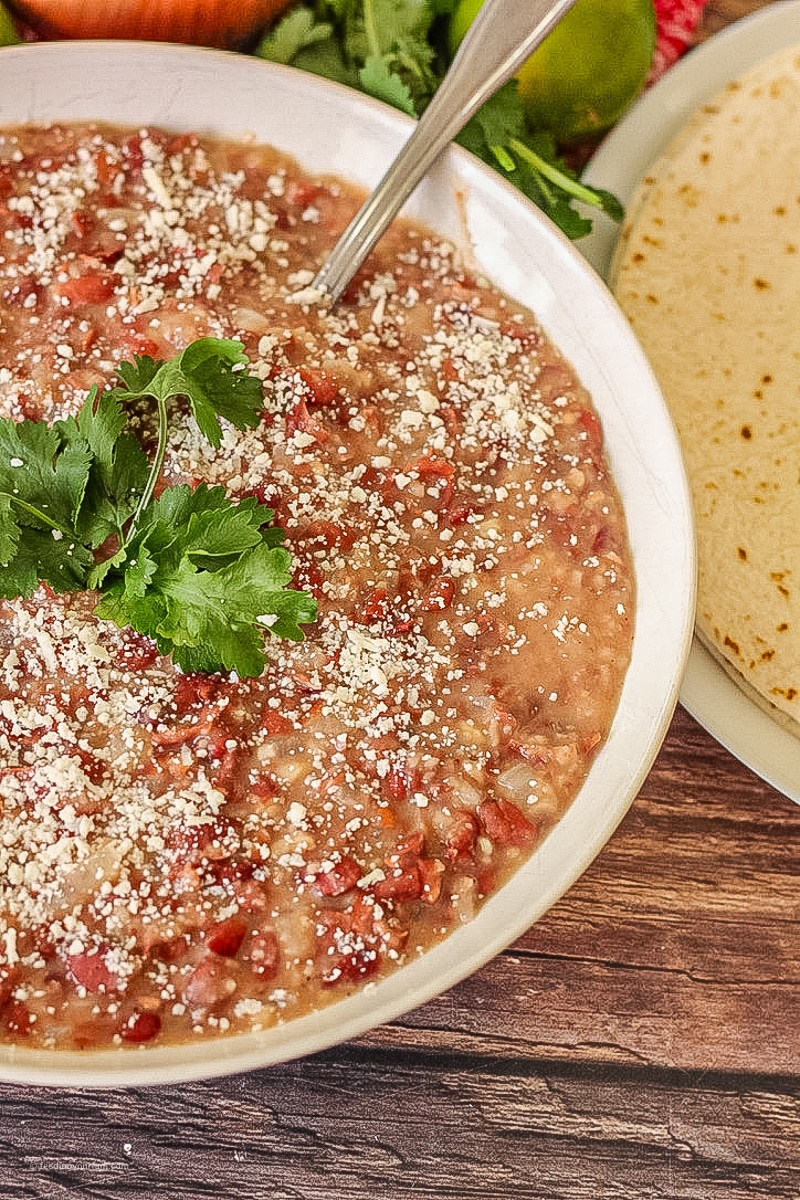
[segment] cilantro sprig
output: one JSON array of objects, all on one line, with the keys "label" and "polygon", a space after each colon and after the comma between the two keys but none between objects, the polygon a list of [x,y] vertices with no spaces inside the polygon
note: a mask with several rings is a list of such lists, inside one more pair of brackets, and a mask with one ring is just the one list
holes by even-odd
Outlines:
[{"label": "cilantro sprig", "polygon": [[[258,676],[265,666],[264,633],[300,641],[303,636],[301,626],[316,619],[316,603],[308,593],[291,589],[292,566],[282,530],[271,525],[275,512],[250,496],[233,501],[221,487],[166,486],[159,491],[173,402],[183,400],[203,436],[216,448],[222,443],[224,419],[240,430],[257,426],[262,408],[262,383],[246,372],[247,361],[241,342],[203,337],[168,362],[141,356],[118,367],[119,383],[107,392],[92,388],[77,415],[54,423],[0,418],[0,597],[29,597],[42,581],[59,593],[94,589],[100,592],[96,615],[154,638],[160,650],[187,671],[234,671],[243,676]],[[155,405],[158,431],[152,460],[131,428],[131,413],[141,404]]]},{"label": "cilantro sprig", "polygon": [[[264,58],[296,67],[347,84],[414,116],[422,116],[448,66],[443,34],[445,19],[458,0],[304,0],[290,10],[263,39],[256,52]],[[456,140],[507,178],[546,213],[573,240],[585,236],[592,230],[591,210],[601,211],[619,222],[623,210],[617,198],[603,190],[591,188],[581,182],[576,172],[560,157],[553,137],[529,127],[516,82],[510,81],[483,105]]]}]

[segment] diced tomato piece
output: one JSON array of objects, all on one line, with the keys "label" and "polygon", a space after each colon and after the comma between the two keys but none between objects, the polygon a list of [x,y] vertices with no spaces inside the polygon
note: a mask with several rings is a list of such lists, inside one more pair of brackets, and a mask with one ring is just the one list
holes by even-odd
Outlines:
[{"label": "diced tomato piece", "polygon": [[291,437],[298,432],[305,434],[313,438],[318,444],[323,444],[329,440],[330,434],[323,421],[311,413],[305,400],[299,400],[285,415],[285,428],[287,437]]},{"label": "diced tomato piece", "polygon": [[145,156],[142,146],[142,137],[138,134],[134,134],[129,137],[122,146],[122,150],[126,165],[129,170],[141,170],[145,160]]},{"label": "diced tomato piece", "polygon": [[473,813],[462,809],[452,813],[450,828],[446,835],[445,846],[447,856],[452,862],[470,858],[473,854],[480,830],[479,822]]},{"label": "diced tomato piece", "polygon": [[265,483],[257,483],[244,494],[253,497],[262,505],[268,508],[274,509],[275,505],[275,499],[273,490],[271,486]]},{"label": "diced tomato piece", "polygon": [[457,367],[452,358],[448,355],[442,362],[440,370],[440,379],[446,383],[455,382],[459,381],[459,372]]},{"label": "diced tomato piece", "polygon": [[205,942],[208,949],[223,957],[230,958],[235,958],[240,949],[248,930],[247,922],[239,916],[234,916],[213,924],[206,933]]},{"label": "diced tomato piece", "polygon": [[258,930],[253,932],[246,954],[256,973],[263,978],[269,979],[274,977],[277,972],[280,956],[280,944],[276,934],[270,930]]},{"label": "diced tomato piece", "polygon": [[379,900],[401,902],[420,899],[423,889],[423,879],[418,857],[407,852],[401,855],[392,856],[387,863],[387,873],[385,879],[376,882],[373,889],[374,894]]},{"label": "diced tomato piece", "polygon": [[153,665],[158,655],[158,649],[156,643],[150,638],[131,629],[125,629],[123,644],[117,660],[119,666],[133,672],[141,671]]},{"label": "diced tomato piece", "polygon": [[218,957],[210,956],[201,962],[184,980],[182,988],[182,996],[185,1002],[192,1007],[209,1008],[228,999],[236,989],[235,981],[231,976],[225,960]]},{"label": "diced tomato piece", "polygon": [[158,1013],[147,1011],[135,1011],[126,1021],[120,1033],[123,1040],[133,1043],[141,1043],[152,1041],[160,1033],[162,1021]]},{"label": "diced tomato piece", "polygon": [[597,457],[602,453],[603,445],[603,432],[599,417],[593,409],[583,408],[580,413],[578,420],[580,426],[585,433],[589,449],[593,457]]},{"label": "diced tomato piece", "polygon": [[55,289],[58,295],[69,300],[72,305],[93,304],[101,304],[110,298],[118,281],[116,276],[109,272],[94,272],[56,284]]},{"label": "diced tomato piece", "polygon": [[341,982],[354,981],[359,982],[372,977],[380,968],[380,958],[377,950],[373,949],[357,950],[349,955],[340,957],[335,964],[322,978],[323,985],[332,986]]},{"label": "diced tomato piece", "polygon": [[307,402],[313,405],[334,405],[340,398],[340,384],[336,378],[325,371],[307,367],[298,367],[297,372],[308,391]]},{"label": "diced tomato piece", "polygon": [[11,999],[0,1008],[0,1025],[16,1036],[24,1037],[30,1035],[32,1023],[31,1014],[23,1001]]},{"label": "diced tomato piece", "polygon": [[331,194],[322,184],[316,184],[311,181],[289,181],[286,191],[287,202],[301,210],[307,208],[315,203],[324,196]]},{"label": "diced tomato piece", "polygon": [[451,575],[440,575],[430,582],[422,596],[421,605],[423,611],[443,611],[451,607],[455,594],[455,582]]},{"label": "diced tomato piece", "polygon": [[513,803],[503,800],[488,800],[478,806],[477,812],[487,836],[496,844],[502,846],[529,847],[535,843],[539,836],[539,825],[526,817]]},{"label": "diced tomato piece", "polygon": [[419,789],[420,777],[419,770],[409,764],[405,763],[392,768],[383,780],[384,788],[390,799],[401,802],[407,800],[409,796]]},{"label": "diced tomato piece", "polygon": [[422,887],[421,896],[428,903],[434,903],[439,897],[441,891],[442,879],[446,869],[445,864],[438,859],[426,858],[420,858],[418,865]]},{"label": "diced tomato piece", "polygon": [[354,615],[354,620],[366,625],[379,621],[385,620],[389,614],[390,605],[386,589],[380,585],[369,589],[362,598]]},{"label": "diced tomato piece", "polygon": [[411,464],[409,469],[417,473],[421,478],[432,477],[444,480],[452,480],[455,474],[455,466],[451,461],[437,454],[433,453],[421,457]]},{"label": "diced tomato piece", "polygon": [[158,359],[161,355],[161,346],[151,338],[136,330],[126,326],[115,335],[119,340],[119,345],[125,359],[132,355],[143,356],[148,356]]},{"label": "diced tomato piece", "polygon": [[290,585],[294,590],[305,591],[311,594],[315,599],[319,600],[323,598],[323,591],[324,577],[318,566],[314,562],[307,560],[297,560]]},{"label": "diced tomato piece", "polygon": [[84,775],[92,784],[99,785],[110,776],[111,767],[101,759],[91,750],[84,750],[79,748],[75,756],[79,760],[81,770]]},{"label": "diced tomato piece", "polygon": [[212,860],[228,857],[228,853],[220,845],[231,831],[231,826],[219,819],[198,825],[176,825],[170,830],[167,840],[167,847],[175,864],[196,864],[205,859]]},{"label": "diced tomato piece", "polygon": [[[209,762],[220,761],[229,757],[235,757],[239,747],[237,739],[223,721],[219,720],[214,723],[213,731],[209,736],[205,745]],[[227,743],[237,741],[237,745],[233,748]]]},{"label": "diced tomato piece", "polygon": [[479,511],[476,505],[473,501],[455,498],[442,515],[446,525],[452,528],[457,528],[467,523],[471,517]]},{"label": "diced tomato piece", "polygon": [[218,856],[204,865],[203,870],[204,875],[215,882],[226,886],[226,890],[232,885],[249,881],[252,877],[255,867],[254,861],[247,859]]},{"label": "diced tomato piece", "polygon": [[179,677],[176,685],[174,702],[179,715],[185,715],[191,708],[204,705],[216,697],[224,683],[222,676],[213,674],[191,673]]},{"label": "diced tomato piece", "polygon": [[424,833],[417,831],[406,836],[397,846],[397,853],[409,851],[413,854],[418,855],[422,853],[424,845]]},{"label": "diced tomato piece", "polygon": [[363,874],[362,866],[350,856],[344,856],[327,871],[316,874],[313,879],[311,886],[319,895],[332,897],[342,895],[354,888]]},{"label": "diced tomato piece", "polygon": [[344,550],[349,550],[353,546],[356,535],[352,529],[343,524],[321,518],[311,522],[301,534],[296,537],[304,542],[317,543],[326,548],[338,547]]},{"label": "diced tomato piece", "polygon": [[272,708],[266,707],[262,713],[261,722],[262,728],[266,730],[271,736],[283,736],[293,731],[294,727],[291,721],[277,710]]},{"label": "diced tomato piece", "polygon": [[155,941],[149,944],[146,937],[142,937],[141,933],[137,939],[137,944],[144,953],[148,953],[155,960],[170,964],[178,962],[186,953],[190,943],[186,936],[181,935],[167,940]]},{"label": "diced tomato piece", "polygon": [[118,976],[106,966],[106,955],[109,949],[105,948],[94,952],[86,951],[67,956],[66,963],[69,971],[77,983],[93,993],[100,991],[110,992],[116,990],[118,983]]},{"label": "diced tomato piece", "polygon": [[4,301],[9,304],[18,305],[24,305],[33,297],[37,304],[42,294],[42,288],[36,281],[30,278],[19,278],[12,286],[4,290],[2,294]]}]

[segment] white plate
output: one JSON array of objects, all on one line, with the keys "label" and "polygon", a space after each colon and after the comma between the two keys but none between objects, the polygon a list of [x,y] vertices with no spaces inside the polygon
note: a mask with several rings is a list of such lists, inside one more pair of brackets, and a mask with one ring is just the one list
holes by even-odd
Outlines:
[{"label": "white plate", "polygon": [[[656,380],[619,307],[577,251],[517,190],[465,152],[453,147],[430,173],[408,207],[414,216],[471,252],[476,266],[536,313],[590,390],[601,416],[612,469],[624,503],[638,581],[633,654],[611,731],[573,805],[535,853],[477,915],[436,948],[370,988],[315,1013],[265,1031],[200,1044],[84,1054],[0,1048],[0,1078],[44,1084],[79,1085],[160,1084],[254,1068],[317,1051],[391,1019],[453,985],[521,935],[568,888],[604,845],[636,795],[659,749],[673,713],[691,640],[694,606],[695,550],[690,498],[678,442]],[[413,127],[410,119],[353,91],[306,74],[243,55],[150,43],[52,42],[0,50],[0,123],[89,118],[138,125],[149,123],[234,136],[250,133],[295,155],[310,170],[347,176],[363,186],[374,185]]]},{"label": "white plate", "polygon": [[[782,0],[738,21],[692,51],[674,66],[631,110],[604,141],[585,172],[586,182],[612,190],[625,204],[644,174],[698,107],[744,71],[772,53],[800,39],[800,0]],[[680,702],[708,732],[758,775],[795,802],[800,803],[800,740],[774,721],[746,695],[695,638],[680,691]],[[609,220],[596,221],[592,234],[578,244],[587,259],[605,279],[608,274],[619,231]]]}]

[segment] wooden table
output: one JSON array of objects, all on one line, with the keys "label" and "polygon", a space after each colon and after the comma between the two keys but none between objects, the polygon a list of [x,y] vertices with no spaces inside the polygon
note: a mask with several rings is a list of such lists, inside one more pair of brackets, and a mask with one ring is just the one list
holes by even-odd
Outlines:
[{"label": "wooden table", "polygon": [[[372,1034],[310,1059],[243,1076],[158,1090],[55,1091],[0,1085],[0,1199],[14,1198],[328,1200],[797,1200],[800,1195],[800,911],[798,881],[799,809],[745,769],[679,708],[658,760],[623,824],[587,873],[538,925],[486,968],[437,1000]],[[702,36],[760,5],[749,0],[716,0],[707,8]]]}]

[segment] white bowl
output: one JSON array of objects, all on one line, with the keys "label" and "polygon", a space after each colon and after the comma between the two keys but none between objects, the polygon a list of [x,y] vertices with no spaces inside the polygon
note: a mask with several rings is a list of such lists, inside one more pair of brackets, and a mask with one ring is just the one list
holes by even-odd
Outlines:
[{"label": "white bowl", "polygon": [[[0,1047],[0,1079],[40,1084],[83,1085],[161,1084],[246,1070],[313,1053],[392,1019],[454,985],[516,939],[564,893],[600,851],[631,804],[660,747],[674,709],[693,627],[695,551],[689,496],[677,440],[655,379],[625,320],[603,283],[569,242],[511,186],[463,151],[452,149],[419,187],[406,212],[467,249],[480,269],[508,293],[534,311],[591,392],[604,427],[607,449],[626,512],[638,593],[632,657],[612,730],[574,803],[534,855],[473,919],[432,951],[371,988],[303,1018],[262,1032],[185,1045],[79,1053]],[[409,119],[348,89],[249,57],[210,50],[146,43],[65,41],[2,49],[0,124],[90,119],[133,125],[149,124],[234,137],[249,134],[294,155],[307,170],[338,174],[366,187],[375,184],[413,126]]]}]

